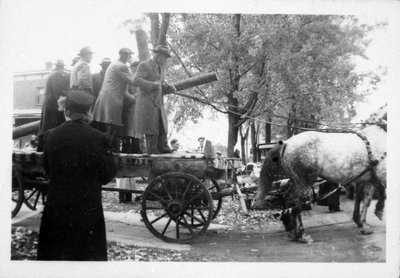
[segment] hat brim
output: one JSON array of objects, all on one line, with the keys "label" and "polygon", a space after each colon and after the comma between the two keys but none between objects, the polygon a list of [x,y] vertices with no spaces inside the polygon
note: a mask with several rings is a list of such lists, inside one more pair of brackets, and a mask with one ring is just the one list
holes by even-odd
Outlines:
[{"label": "hat brim", "polygon": [[152,50],[153,53],[157,53],[162,54],[168,57],[169,58],[171,58],[172,57],[170,53],[164,51],[156,50]]},{"label": "hat brim", "polygon": [[96,52],[82,52],[84,53],[79,53],[76,55],[81,56],[87,54],[92,54]]}]

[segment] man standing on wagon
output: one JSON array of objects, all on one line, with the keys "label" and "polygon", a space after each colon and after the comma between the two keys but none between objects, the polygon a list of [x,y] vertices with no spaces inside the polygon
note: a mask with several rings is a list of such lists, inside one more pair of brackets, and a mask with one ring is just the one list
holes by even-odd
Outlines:
[{"label": "man standing on wagon", "polygon": [[78,62],[74,64],[71,70],[70,79],[70,88],[74,88],[78,89],[83,90],[88,93],[93,94],[93,88],[92,77],[89,64],[92,60],[93,54],[94,53],[89,47],[85,47],[80,50],[79,54],[78,54],[80,58]]},{"label": "man standing on wagon", "polygon": [[40,124],[38,143],[38,151],[43,151],[43,142],[42,138],[44,133],[48,130],[56,127],[60,125],[65,122],[64,114],[62,111],[58,111],[58,106],[57,102],[60,97],[65,96],[67,91],[69,87],[69,80],[67,75],[64,71],[64,61],[59,59],[55,64],[55,68],[54,72],[50,74],[46,82],[45,94],[44,101],[42,106],[42,110]]},{"label": "man standing on wagon", "polygon": [[123,48],[119,50],[119,59],[111,63],[107,69],[101,89],[93,110],[93,121],[92,126],[104,132],[106,132],[112,137],[114,150],[115,151],[119,150],[117,137],[118,133],[123,126],[122,117],[123,108],[127,86],[133,84],[133,76],[130,72],[127,64],[131,59],[131,55],[134,53],[128,48]]},{"label": "man standing on wagon", "polygon": [[150,154],[159,153],[172,153],[171,149],[168,147],[167,134],[168,129],[167,124],[167,115],[163,103],[163,95],[166,94],[176,92],[176,88],[172,85],[167,84],[164,80],[164,71],[167,61],[171,56],[169,49],[163,45],[159,45],[153,50],[154,56],[150,59],[140,63],[133,80],[133,85],[139,88],[136,100],[134,122],[134,129],[136,133],[145,136],[146,153]]}]

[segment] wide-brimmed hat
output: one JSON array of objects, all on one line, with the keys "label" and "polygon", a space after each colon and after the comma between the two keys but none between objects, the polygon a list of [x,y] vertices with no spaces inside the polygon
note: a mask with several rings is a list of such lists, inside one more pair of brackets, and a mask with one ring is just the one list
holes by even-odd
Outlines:
[{"label": "wide-brimmed hat", "polygon": [[122,48],[119,50],[119,54],[125,53],[126,54],[134,54],[134,53],[131,49],[124,47],[126,48]]},{"label": "wide-brimmed hat", "polygon": [[203,142],[205,139],[205,137],[200,137],[199,136],[198,141],[202,140]]},{"label": "wide-brimmed hat", "polygon": [[57,59],[56,63],[53,64],[56,66],[65,66],[64,61],[61,59]]},{"label": "wide-brimmed hat", "polygon": [[78,56],[80,56],[91,53],[94,53],[91,49],[90,47],[85,47],[83,48],[82,48],[78,54]]},{"label": "wide-brimmed hat", "polygon": [[163,45],[158,45],[155,49],[151,50],[155,53],[158,53],[163,54],[170,58],[171,56],[171,54],[167,46]]},{"label": "wide-brimmed hat", "polygon": [[111,59],[109,58],[103,58],[102,63],[101,61],[100,65],[106,64],[110,64],[111,63]]},{"label": "wide-brimmed hat", "polygon": [[94,101],[94,97],[91,95],[81,90],[77,89],[71,89],[67,92],[65,102],[65,109],[71,111],[69,112],[82,113],[87,113],[89,110]]}]

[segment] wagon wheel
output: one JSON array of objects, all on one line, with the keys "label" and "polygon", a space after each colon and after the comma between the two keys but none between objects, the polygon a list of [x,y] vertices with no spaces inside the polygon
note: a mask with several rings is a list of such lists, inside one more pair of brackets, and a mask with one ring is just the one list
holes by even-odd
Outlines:
[{"label": "wagon wheel", "polygon": [[152,234],[167,242],[180,243],[187,243],[205,233],[212,219],[213,209],[213,201],[209,191],[200,180],[191,175],[183,173],[168,173],[154,179],[146,188],[142,197],[142,206],[141,215],[146,226]]},{"label": "wagon wheel", "polygon": [[44,205],[46,196],[47,185],[47,181],[43,180],[38,181],[37,180],[33,181],[35,182],[28,187],[25,187],[23,192],[24,198],[23,202],[28,208],[32,210],[36,210],[37,208],[38,203],[40,202],[40,204]]},{"label": "wagon wheel", "polygon": [[[215,219],[219,212],[221,208],[222,204],[222,196],[220,195],[221,189],[217,181],[213,179],[202,179],[203,183],[210,193],[212,197],[213,203],[213,210],[212,219]],[[202,223],[193,223],[192,225],[195,227],[203,225]]]},{"label": "wagon wheel", "polygon": [[[210,193],[212,197],[213,203],[213,209],[212,220],[215,219],[219,212],[221,208],[222,204],[222,197],[219,193],[221,192],[221,189],[219,185],[216,180],[212,179],[202,179],[203,183]],[[199,227],[204,225],[205,224],[199,222],[193,221],[188,221],[188,222],[191,227]]]},{"label": "wagon wheel", "polygon": [[23,203],[23,184],[21,179],[19,175],[13,168],[12,171],[12,210],[11,212],[12,218],[16,216],[20,209]]}]

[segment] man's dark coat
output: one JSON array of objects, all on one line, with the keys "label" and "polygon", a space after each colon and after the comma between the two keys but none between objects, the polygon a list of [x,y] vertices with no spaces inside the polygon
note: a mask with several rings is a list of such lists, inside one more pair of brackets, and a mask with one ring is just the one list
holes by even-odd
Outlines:
[{"label": "man's dark coat", "polygon": [[135,113],[133,121],[133,128],[136,133],[143,134],[158,134],[160,129],[160,122],[162,123],[166,134],[168,132],[167,123],[167,115],[163,105],[163,95],[161,89],[161,82],[164,78],[163,70],[151,59],[139,64],[133,80],[133,85],[138,87],[138,93],[136,97]]},{"label": "man's dark coat", "polygon": [[93,91],[93,95],[95,99],[96,102],[96,98],[97,99],[102,86],[102,84],[104,80],[105,74],[105,70],[101,70],[100,72],[92,75]]},{"label": "man's dark coat", "polygon": [[46,131],[62,124],[65,120],[64,113],[59,111],[58,110],[58,105],[57,101],[60,96],[65,96],[67,91],[69,87],[69,75],[59,71],[51,73],[47,80],[45,90],[45,94],[42,109],[40,128],[40,134],[42,134]]},{"label": "man's dark coat", "polygon": [[111,149],[111,144],[108,136],[78,120],[66,122],[60,126],[45,133],[44,138],[44,160],[43,164],[46,172],[49,176],[48,196],[41,221],[37,260],[77,260],[81,261],[98,260],[107,260],[107,251],[105,225],[102,203],[101,185],[108,183],[115,175],[115,167]]}]

